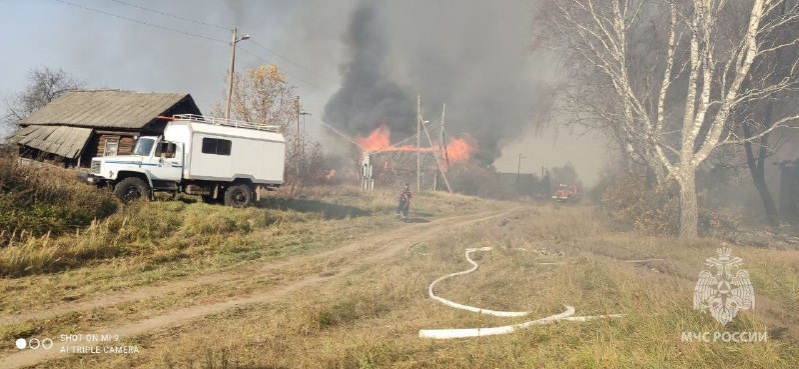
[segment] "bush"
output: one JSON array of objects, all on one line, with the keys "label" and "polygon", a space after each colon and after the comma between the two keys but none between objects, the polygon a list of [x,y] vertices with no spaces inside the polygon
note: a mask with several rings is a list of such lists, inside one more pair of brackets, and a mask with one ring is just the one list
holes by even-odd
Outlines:
[{"label": "bush", "polygon": [[95,219],[105,218],[115,212],[119,204],[110,191],[99,189],[91,185],[80,182],[75,172],[32,161],[23,161],[12,155],[0,155],[0,245],[24,234],[35,236],[47,234],[59,234],[88,226]]},{"label": "bush", "polygon": [[[623,228],[632,229],[646,234],[659,235],[675,235],[679,233],[680,207],[679,189],[676,182],[672,181],[655,188],[648,188],[644,178],[630,176],[608,181],[601,198],[601,205],[603,210],[607,212],[614,224]],[[706,189],[698,193],[699,232],[703,235],[713,234],[734,230],[739,223],[742,216],[742,209],[728,207],[722,208],[713,203]]]}]

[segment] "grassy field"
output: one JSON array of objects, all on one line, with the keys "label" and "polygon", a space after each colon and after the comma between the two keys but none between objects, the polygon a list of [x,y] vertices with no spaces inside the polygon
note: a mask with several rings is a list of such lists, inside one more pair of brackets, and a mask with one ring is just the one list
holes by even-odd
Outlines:
[{"label": "grassy field", "polygon": [[[11,342],[18,337],[55,337],[65,333],[118,332],[124,344],[136,344],[142,352],[128,355],[56,355],[29,361],[37,367],[172,368],[618,368],[797,367],[799,358],[799,251],[730,246],[749,272],[757,295],[755,310],[742,312],[724,328],[708,315],[692,310],[693,287],[705,261],[721,244],[713,239],[683,240],[609,231],[601,215],[588,206],[571,207],[546,204],[498,202],[447,194],[420,194],[414,203],[411,224],[393,219],[393,192],[367,194],[351,189],[309,189],[301,198],[268,200],[259,208],[237,209],[176,201],[133,205],[73,235],[33,237],[0,250],[5,278],[0,279],[0,341]],[[575,307],[577,315],[626,314],[622,318],[537,326],[508,335],[450,340],[419,339],[419,329],[488,327],[518,323],[560,313],[566,304]],[[493,251],[474,254],[481,268],[474,273],[439,283],[436,293],[459,303],[497,310],[530,310],[530,318],[497,318],[454,309],[427,298],[427,285],[438,276],[470,268],[463,255],[466,248],[489,246]],[[680,340],[683,331],[764,331],[770,332],[767,343],[687,343]],[[13,346],[2,346],[0,363],[21,355]],[[630,263],[642,259],[663,259]]]}]

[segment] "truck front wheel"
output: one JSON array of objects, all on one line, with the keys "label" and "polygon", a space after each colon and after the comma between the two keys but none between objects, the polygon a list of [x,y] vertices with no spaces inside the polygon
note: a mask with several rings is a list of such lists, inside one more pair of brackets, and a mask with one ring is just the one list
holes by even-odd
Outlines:
[{"label": "truck front wheel", "polygon": [[114,189],[114,194],[126,204],[141,198],[148,198],[149,191],[149,187],[146,182],[136,177],[128,177],[117,183]]},{"label": "truck front wheel", "polygon": [[248,185],[244,184],[239,184],[230,187],[225,191],[224,196],[224,202],[226,206],[239,207],[245,207],[251,204],[253,200],[254,195],[252,189]]}]

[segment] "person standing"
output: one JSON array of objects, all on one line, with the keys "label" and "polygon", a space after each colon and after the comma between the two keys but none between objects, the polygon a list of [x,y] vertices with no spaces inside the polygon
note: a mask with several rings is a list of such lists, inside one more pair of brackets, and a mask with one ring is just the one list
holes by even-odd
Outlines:
[{"label": "person standing", "polygon": [[409,185],[410,184],[406,183],[405,184],[401,191],[399,195],[399,203],[396,212],[396,216],[399,218],[401,215],[404,220],[408,220],[408,212],[410,203],[412,196]]}]

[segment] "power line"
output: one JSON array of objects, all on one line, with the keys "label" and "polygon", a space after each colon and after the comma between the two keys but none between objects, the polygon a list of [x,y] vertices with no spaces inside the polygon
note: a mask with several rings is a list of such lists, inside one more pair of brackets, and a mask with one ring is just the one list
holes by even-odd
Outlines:
[{"label": "power line", "polygon": [[[332,94],[334,93],[330,91],[295,75],[284,71],[284,73],[302,82],[303,82],[309,86],[326,93]],[[265,63],[274,64],[267,60],[243,47],[239,46],[239,49]]]},{"label": "power line", "polygon": [[[52,0],[57,2],[86,10],[124,20],[141,24],[160,29],[178,33],[188,36],[200,38],[220,43],[229,44],[229,41],[214,38],[188,32],[152,23],[146,22],[116,14],[62,0]],[[332,94],[332,92],[297,76],[287,72],[284,72],[287,74],[311,87],[312,87],[326,93]],[[260,56],[240,46],[239,49],[252,56],[266,63],[271,63]]]},{"label": "power line", "polygon": [[[367,151],[367,149],[360,144],[352,137],[343,133],[321,118],[317,116],[317,119],[320,123],[328,128],[338,135],[345,139],[351,143],[356,146],[362,151]],[[397,148],[405,142],[416,137],[416,135],[413,135],[401,141],[387,147],[379,150],[371,151],[373,153],[377,153],[389,151],[393,149]],[[432,129],[436,128],[434,124],[427,128]],[[440,122],[440,120],[435,123]]]},{"label": "power line", "polygon": [[[160,11],[133,4],[120,0],[110,0],[117,3],[143,10],[170,17],[182,20],[213,27],[230,31],[234,28],[231,27],[225,27],[181,16]],[[334,83],[338,82],[334,79],[323,75],[288,58],[265,46],[250,38],[250,42],[256,46],[281,59],[316,76],[327,80]]]},{"label": "power line", "polygon": [[179,33],[185,35],[222,43],[229,43],[229,41],[218,39],[188,32],[155,24],[142,21],[111,13],[85,6],[77,4],[62,0],[53,0],[53,1],[91,11],[113,17],[137,23],[173,32]]},{"label": "power line", "polygon": [[119,0],[110,0],[117,3],[136,8],[158,14],[178,19],[208,26],[226,30],[230,31],[234,28],[229,27],[221,26],[193,19],[156,10]]},{"label": "power line", "polygon": [[[90,11],[100,14],[140,24],[164,30],[220,43],[229,44],[229,41],[201,35],[135,19],[63,0],[52,0],[60,3]],[[111,0],[118,3],[174,18],[227,30],[231,30],[229,28],[187,18],[143,7],[125,2],[120,0]],[[335,82],[333,79],[320,74],[273,51],[258,43],[252,42],[257,46],[298,67],[319,77]],[[285,72],[284,73],[304,83],[309,86],[318,90],[330,94],[334,93],[291,73]],[[263,62],[271,64],[271,62],[252,52],[240,46],[239,49]],[[321,122],[356,145],[360,146],[348,137],[320,119]]]},{"label": "power line", "polygon": [[282,59],[298,67],[319,77],[335,83],[337,83],[337,81],[331,78],[325,76],[316,72],[311,69],[304,66],[288,58],[283,56],[251,39],[251,43],[274,55],[281,59]]},{"label": "power line", "polygon": [[351,143],[353,144],[363,151],[366,151],[366,149],[349,136],[341,132],[337,129],[323,120],[322,118],[318,117],[317,116],[318,121],[330,129],[335,133],[339,135],[347,140]]},{"label": "power line", "polygon": [[[418,134],[414,134],[390,146],[391,147],[393,148],[398,147],[403,144],[412,140],[415,139]],[[441,120],[439,117],[439,119],[432,123],[427,126],[428,130],[433,130],[438,128],[441,124]]]},{"label": "power line", "polygon": [[[178,33],[188,36],[200,38],[216,42],[229,44],[229,41],[223,40],[201,35],[135,19],[93,8],[63,0],[54,0],[54,1],[86,10],[128,21],[137,23],[160,29]],[[197,23],[215,27],[221,29],[230,30],[229,28],[187,18],[147,8],[132,4],[119,0],[112,0],[112,1],[129,6],[153,12],[159,14]],[[335,82],[330,78],[324,76],[271,50],[260,44],[250,40],[253,44],[304,70],[322,78]],[[291,73],[283,72],[304,83],[309,86],[326,93],[332,94],[332,92],[300,77]],[[240,46],[239,49],[252,56],[266,63],[271,63],[260,56]]]}]

